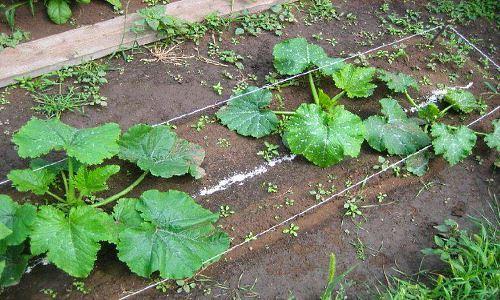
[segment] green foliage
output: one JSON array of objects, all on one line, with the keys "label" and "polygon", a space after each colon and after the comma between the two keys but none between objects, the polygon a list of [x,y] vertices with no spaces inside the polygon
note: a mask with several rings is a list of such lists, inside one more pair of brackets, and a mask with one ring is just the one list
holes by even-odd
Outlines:
[{"label": "green foliage", "polygon": [[4,248],[0,248],[0,287],[6,287],[14,285],[19,282],[27,267],[30,255],[24,253],[24,244],[14,246],[9,246]]},{"label": "green foliage", "polygon": [[442,154],[445,159],[453,166],[471,154],[477,138],[474,131],[465,126],[459,126],[458,128],[454,128],[441,123],[437,123],[432,126],[431,130],[431,134],[434,139],[432,142],[435,154],[438,155]]},{"label": "green foliage", "polygon": [[79,190],[82,196],[87,197],[91,196],[98,192],[104,191],[108,189],[107,182],[111,176],[115,175],[120,171],[120,167],[117,165],[105,165],[107,166],[98,167],[94,169],[89,169],[85,166],[81,166],[78,170],[74,178],[75,183],[75,187]]},{"label": "green foliage", "polygon": [[388,98],[383,98],[380,102],[384,116],[371,116],[364,121],[366,132],[366,139],[369,145],[376,150],[382,152],[386,150],[392,155],[409,155],[424,147],[430,143],[429,137],[423,132],[415,121],[408,118],[403,110],[396,100]]},{"label": "green foliage", "polygon": [[119,232],[119,240],[117,246],[119,259],[126,263],[132,271],[142,276],[149,277],[154,271],[159,271],[162,278],[181,279],[190,277],[205,264],[219,259],[218,255],[229,247],[229,237],[224,233],[213,226],[219,216],[201,207],[186,193],[172,190],[165,192],[151,190],[142,194],[141,199],[125,199],[120,202],[120,211],[115,213],[115,220],[127,227]]},{"label": "green foliage", "polygon": [[500,152],[500,119],[495,119],[492,123],[494,130],[493,132],[485,136],[484,140],[491,149],[495,149]]},{"label": "green foliage", "polygon": [[11,198],[5,195],[0,195],[0,226],[2,233],[0,240],[0,250],[5,249],[6,246],[15,246],[20,245],[25,241],[29,234],[30,228],[34,222],[36,209],[33,205],[27,204],[20,205],[12,200]]},{"label": "green foliage", "polygon": [[470,113],[478,108],[478,104],[474,96],[471,92],[465,90],[459,89],[448,90],[444,97],[444,101],[450,104],[454,110],[465,113]]},{"label": "green foliage", "polygon": [[296,22],[295,17],[291,10],[292,6],[286,3],[284,4],[278,4],[274,5],[267,11],[257,14],[252,14],[248,12],[244,12],[242,16],[239,17],[234,20],[240,23],[236,29],[234,34],[240,35],[247,33],[251,35],[256,36],[260,34],[264,31],[274,32],[277,36],[281,36],[283,29],[285,29],[287,23],[291,23]]},{"label": "green foliage", "polygon": [[319,46],[308,43],[306,39],[302,38],[293,38],[281,42],[275,45],[273,51],[274,61],[274,65],[277,71],[282,75],[295,75],[300,73],[313,66],[318,62],[326,58],[327,56],[323,49]]},{"label": "green foliage", "polygon": [[423,176],[426,172],[427,171],[430,158],[430,154],[427,150],[422,152],[418,153],[408,158],[405,162],[405,167],[407,171],[417,176]]},{"label": "green foliage", "polygon": [[73,157],[80,162],[84,164],[99,164],[118,153],[118,146],[117,142],[120,134],[120,129],[118,124],[110,123],[97,127],[85,129],[77,129],[63,123],[57,119],[43,120],[32,118],[29,122],[24,125],[17,133],[13,135],[13,141],[18,147],[18,153],[21,158],[35,158],[47,154],[52,151],[66,151],[67,155]]},{"label": "green foliage", "polygon": [[376,69],[371,67],[358,67],[348,64],[337,72],[332,75],[334,81],[337,88],[341,89],[346,92],[348,97],[351,98],[368,97],[372,95],[376,85],[372,83],[373,78],[376,71]]},{"label": "green foliage", "polygon": [[315,164],[321,167],[328,167],[344,159],[345,156],[357,157],[359,154],[365,131],[362,120],[356,115],[349,112],[342,106],[337,106],[329,113],[324,112],[320,107],[314,104],[301,104],[294,115],[287,121],[286,128],[283,138],[290,149],[293,153],[302,155]]},{"label": "green foliage", "polygon": [[450,18],[459,24],[465,25],[480,18],[485,18],[491,22],[495,22],[497,26],[500,22],[500,18],[498,12],[500,9],[500,4],[495,0],[469,0],[465,1],[447,0],[432,0],[427,5],[428,10],[433,13],[445,14]]},{"label": "green foliage", "polygon": [[234,95],[227,105],[221,108],[216,114],[223,124],[242,135],[258,138],[268,135],[276,130],[279,122],[277,116],[268,107],[272,99],[272,93],[268,90],[260,90],[256,87],[248,87],[248,88]]},{"label": "green foliage", "polygon": [[331,0],[313,0],[308,9],[308,15],[306,20],[311,23],[315,23],[317,22],[326,20],[326,21],[334,19],[338,19],[338,16],[336,10],[332,4]]},{"label": "green foliage", "polygon": [[[47,13],[51,21],[57,24],[63,24],[67,23],[72,16],[71,5],[73,1],[71,0],[46,0],[45,4],[47,8]],[[120,0],[104,0],[114,6],[115,9],[121,9],[121,4]],[[88,4],[92,0],[76,0],[77,3],[82,4]]]},{"label": "green foliage", "polygon": [[56,177],[56,173],[52,172],[48,169],[43,169],[38,171],[34,171],[31,169],[25,169],[23,170],[12,170],[8,175],[8,179],[12,181],[12,185],[19,191],[24,192],[31,192],[37,195],[42,195],[46,194],[49,190],[49,186],[53,183]]},{"label": "green foliage", "polygon": [[382,81],[386,82],[388,88],[395,92],[402,93],[407,92],[410,88],[414,88],[415,90],[419,90],[419,86],[416,80],[412,77],[403,73],[392,73],[381,69],[379,77]]},{"label": "green foliage", "polygon": [[11,35],[8,35],[4,33],[0,33],[0,52],[5,49],[9,47],[11,48],[15,48],[18,44],[24,41],[29,40],[30,36],[30,33],[28,32],[23,31],[19,29],[14,30]]},{"label": "green foliage", "polygon": [[189,142],[180,138],[167,126],[151,126],[142,124],[138,124],[130,128],[123,136],[119,143],[120,147],[119,157],[137,164],[142,170],[150,172],[155,176],[166,178],[183,175],[187,173],[198,179],[204,176],[205,172],[200,166],[203,161],[205,156],[205,152],[201,146]]},{"label": "green foliage", "polygon": [[147,29],[155,31],[159,35],[164,38],[173,38],[185,35],[188,33],[189,27],[187,22],[181,20],[171,16],[167,15],[164,6],[157,6],[149,7],[141,9],[137,12],[142,18],[134,23],[134,27],[132,29],[133,32],[138,33],[143,31]]},{"label": "green foliage", "polygon": [[433,124],[440,116],[441,118],[441,112],[435,103],[431,103],[420,109],[418,111],[418,116],[429,124]]},{"label": "green foliage", "polygon": [[52,206],[42,206],[37,215],[30,238],[31,238],[31,250],[33,255],[38,255],[46,253],[49,261],[72,276],[77,277],[87,277],[93,268],[97,253],[100,248],[99,241],[114,241],[114,225],[111,216],[95,208],[88,206],[80,206],[71,208],[68,214]]}]

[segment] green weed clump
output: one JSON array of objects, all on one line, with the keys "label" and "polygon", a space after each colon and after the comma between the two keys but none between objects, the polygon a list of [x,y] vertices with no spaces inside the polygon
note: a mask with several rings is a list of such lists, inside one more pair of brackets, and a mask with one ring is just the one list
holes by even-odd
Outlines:
[{"label": "green weed clump", "polygon": [[497,28],[500,24],[500,16],[498,13],[500,10],[500,2],[495,0],[469,0],[465,1],[443,0],[433,0],[428,3],[427,8],[431,13],[435,13],[444,14],[459,24],[467,24],[472,21],[482,18],[486,18],[489,22],[495,22]]}]

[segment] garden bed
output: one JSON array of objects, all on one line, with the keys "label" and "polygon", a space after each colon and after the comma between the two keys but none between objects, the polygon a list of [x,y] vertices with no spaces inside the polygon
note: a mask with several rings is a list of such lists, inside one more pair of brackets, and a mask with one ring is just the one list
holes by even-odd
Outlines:
[{"label": "garden bed", "polygon": [[[421,257],[417,251],[430,243],[432,226],[451,216],[465,221],[463,217],[488,207],[489,191],[498,193],[498,174],[490,168],[497,154],[480,141],[472,156],[462,164],[450,168],[441,158],[433,160],[425,177],[395,177],[391,170],[367,182],[361,191],[356,188],[293,222],[300,227],[297,239],[283,234],[281,228],[232,252],[202,273],[214,280],[204,284],[212,289],[211,298],[218,293],[252,296],[254,290],[263,298],[285,298],[291,290],[300,299],[318,296],[326,278],[328,254],[335,251],[341,270],[358,263],[360,255],[351,244],[360,241],[372,249],[364,248],[367,258],[350,277],[359,284],[353,286],[351,292],[355,294],[371,289],[360,283],[378,284],[377,280],[383,281],[383,271],[395,266],[411,274],[418,270]],[[87,107],[84,113],[64,113],[61,120],[76,127],[88,127],[107,122],[116,122],[124,129],[138,123],[157,124],[231,96],[231,87],[244,78],[252,85],[264,85],[264,78],[272,69],[272,45],[286,38],[301,36],[324,47],[331,56],[343,57],[394,41],[398,37],[387,35],[366,35],[381,24],[372,12],[379,9],[381,3],[366,2],[339,4],[339,12],[356,13],[356,20],[345,18],[305,26],[302,22],[288,26],[281,38],[267,32],[256,37],[241,37],[239,46],[231,44],[232,31],[224,33],[221,48],[234,50],[243,56],[244,69],[217,66],[191,59],[181,66],[141,60],[153,58],[144,48],[129,63],[117,58],[110,60],[109,83],[102,87],[101,93],[108,98],[106,107]],[[349,159],[337,165],[323,169],[314,166],[300,156],[292,159],[278,137],[274,136],[264,139],[280,146],[279,153],[287,160],[269,164],[255,153],[263,149],[262,140],[245,138],[216,123],[209,123],[198,132],[193,127],[200,116],[196,115],[175,122],[179,136],[204,147],[207,153],[203,166],[208,176],[196,181],[183,177],[166,180],[147,177],[142,190],[153,189],[166,190],[172,188],[187,192],[199,203],[213,211],[227,205],[234,213],[218,222],[232,236],[234,244],[318,203],[310,193],[320,183],[327,190],[333,183],[338,191],[374,173],[380,154],[364,145],[359,159]],[[419,47],[429,39],[416,37],[404,42],[407,56],[390,62],[386,56],[362,58],[374,66],[393,72],[403,72],[421,80],[425,77],[432,82],[462,87],[473,81],[470,91],[475,95],[489,93],[483,81],[495,82],[495,69],[486,70],[476,61],[481,57],[470,51],[469,59],[461,69],[449,64],[437,68],[447,68],[447,72],[433,72],[428,69],[426,59],[433,52],[447,52],[441,43],[448,37],[439,37],[433,49]],[[100,252],[96,269],[85,282],[93,298],[116,298],[141,288],[151,282],[132,274],[116,257],[115,249],[109,246]],[[31,96],[22,89],[15,89],[7,96],[10,101],[0,112],[5,138],[0,140],[0,150],[4,157],[0,170],[3,177],[11,169],[24,167],[8,137],[33,116]],[[38,297],[41,289],[50,289],[65,297],[85,297],[72,287],[73,279],[51,266],[37,266],[16,286],[6,290],[6,297],[10,299]],[[347,108],[364,119],[380,112],[379,100],[390,92],[380,84],[372,97],[366,99],[341,101]],[[345,200],[354,195],[363,195],[362,205],[375,205],[363,211],[367,221],[358,227],[342,214]],[[301,103],[310,101],[310,95],[304,80],[300,80],[300,85],[282,89],[285,109],[292,110]],[[109,195],[130,183],[140,173],[133,165],[122,164],[128,175],[112,181]],[[221,189],[219,184],[235,174],[248,174],[256,170],[257,175]],[[447,123],[467,124],[479,117],[476,113],[464,118],[452,114],[447,116]],[[437,86],[424,84],[416,94],[419,102],[426,101]],[[491,132],[491,120],[499,117],[497,113],[473,127],[476,131]],[[14,191],[9,185],[2,185],[0,192],[21,201],[26,195]],[[196,56],[193,43],[183,43],[178,52]],[[498,95],[485,99],[490,111],[500,104]],[[393,3],[390,8],[403,16],[407,7],[400,3]],[[199,53],[207,53],[207,43],[213,38],[209,36],[200,42]],[[330,80],[318,84],[330,94],[335,90]],[[217,96],[210,87],[223,82],[222,96]],[[164,295],[153,288],[143,295],[154,298]],[[379,194],[388,194],[381,205],[375,200]],[[233,73],[234,79],[228,80],[223,74],[224,70]],[[474,27],[468,33],[489,35]],[[278,192],[268,192],[269,183],[277,186]],[[455,82],[449,83],[449,74],[458,74]],[[198,289],[191,296],[202,297],[203,289]],[[253,291],[247,291],[255,279],[257,283]],[[400,48],[387,47],[388,55]],[[333,48],[328,38],[335,38],[337,42]],[[211,109],[201,114],[213,114],[218,109]],[[244,74],[257,75],[256,82]],[[136,190],[129,196],[139,196],[141,192]],[[434,183],[421,191],[422,184]],[[427,267],[437,266],[434,260]],[[295,201],[286,203],[286,197]]]}]

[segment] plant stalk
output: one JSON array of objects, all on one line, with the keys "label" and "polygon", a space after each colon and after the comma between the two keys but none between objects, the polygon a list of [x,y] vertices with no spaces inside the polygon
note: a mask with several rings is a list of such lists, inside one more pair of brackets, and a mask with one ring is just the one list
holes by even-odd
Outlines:
[{"label": "plant stalk", "polygon": [[67,198],[68,202],[72,203],[75,199],[75,191],[73,179],[74,175],[73,164],[72,160],[69,156],[68,161],[68,175],[69,179],[68,190]]},{"label": "plant stalk", "polygon": [[[474,134],[482,136],[485,136],[489,134],[485,133],[476,131],[472,131],[474,132]],[[452,129],[457,130],[458,128],[457,126],[447,125],[446,126]]]},{"label": "plant stalk", "polygon": [[315,86],[314,79],[312,73],[309,73],[308,75],[311,91],[314,101],[315,104],[319,105],[319,98],[317,92],[317,90]]},{"label": "plant stalk", "polygon": [[149,174],[149,171],[146,171],[138,178],[131,184],[126,188],[120,192],[101,201],[97,203],[92,204],[91,206],[94,207],[99,207],[105,205],[114,201],[122,197],[128,193],[143,181],[147,174]]},{"label": "plant stalk", "polygon": [[66,203],[66,201],[64,199],[57,195],[49,191],[46,192],[46,193],[51,196],[57,200],[61,202]]},{"label": "plant stalk", "polygon": [[290,111],[273,111],[273,113],[275,113],[277,115],[283,115],[292,116],[296,114],[296,112]]},{"label": "plant stalk", "polygon": [[419,108],[418,106],[413,99],[409,94],[407,90],[405,90],[404,93],[407,99],[412,106],[418,109]]},{"label": "plant stalk", "polygon": [[450,105],[448,106],[442,110],[440,112],[440,117],[444,116],[447,111],[453,107],[453,105]]},{"label": "plant stalk", "polygon": [[61,171],[61,175],[63,182],[63,183],[65,190],[65,194],[68,195],[68,182],[65,174],[64,171]]},{"label": "plant stalk", "polygon": [[341,97],[343,97],[344,94],[345,96],[346,91],[343,91],[341,92],[336,95],[331,99],[332,101],[332,103],[336,104]]}]

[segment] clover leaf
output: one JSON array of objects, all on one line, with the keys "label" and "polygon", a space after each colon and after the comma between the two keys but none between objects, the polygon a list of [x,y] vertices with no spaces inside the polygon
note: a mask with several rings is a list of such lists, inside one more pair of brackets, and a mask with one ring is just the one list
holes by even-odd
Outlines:
[{"label": "clover leaf", "polygon": [[197,179],[203,177],[205,173],[200,166],[204,159],[205,155],[205,151],[201,146],[191,143],[186,140],[180,138],[167,126],[152,126],[139,124],[132,127],[125,133],[120,141],[120,148],[119,157],[137,164],[142,170],[151,172],[155,176],[166,178],[183,175],[188,173]]},{"label": "clover leaf", "polygon": [[372,67],[357,67],[350,64],[346,64],[339,72],[333,73],[332,77],[334,81],[337,88],[341,89],[347,93],[348,98],[363,97],[368,97],[372,95],[376,85],[372,83],[373,78],[376,71],[376,69]]},{"label": "clover leaf", "polygon": [[451,89],[453,90],[448,90],[444,97],[444,101],[450,104],[454,110],[459,111],[465,113],[469,113],[473,111],[478,108],[478,104],[474,96],[471,92],[461,89]]},{"label": "clover leaf", "polygon": [[500,119],[497,119],[492,122],[494,129],[495,130],[491,133],[486,135],[484,139],[487,144],[491,149],[495,149],[500,152]]},{"label": "clover leaf", "polygon": [[235,98],[229,101],[227,105],[221,108],[216,115],[220,119],[222,124],[242,135],[258,138],[268,135],[277,129],[279,121],[275,113],[266,107],[271,103],[272,97],[272,93],[268,90],[259,90],[255,87],[250,87],[233,96]]},{"label": "clover leaf", "polygon": [[432,142],[436,156],[442,154],[445,159],[453,166],[471,154],[477,138],[474,131],[465,126],[460,126],[456,129],[441,123],[436,123],[431,128],[431,134],[434,139]]},{"label": "clover leaf", "polygon": [[422,131],[418,124],[413,120],[408,118],[403,110],[396,100],[388,98],[380,99],[383,116],[371,116],[364,121],[366,132],[366,139],[370,146],[376,150],[382,152],[386,150],[392,155],[408,155],[429,144],[430,140],[426,133]]},{"label": "clover leaf", "polygon": [[18,153],[21,158],[35,158],[48,153],[53,150],[59,151],[62,150],[66,151],[67,155],[74,158],[84,164],[98,164],[102,163],[104,159],[110,158],[118,152],[118,146],[117,141],[120,135],[120,129],[117,123],[109,123],[93,128],[77,129],[63,123],[57,119],[43,120],[33,118],[28,122],[14,135],[12,140],[18,147]]},{"label": "clover leaf", "polygon": [[61,269],[72,276],[77,277],[87,277],[93,268],[97,253],[100,248],[100,241],[114,241],[114,222],[110,215],[90,206],[84,206],[72,207],[67,215],[62,211],[52,206],[42,206],[39,211],[36,218],[31,235],[31,250],[33,255],[39,255],[47,252],[47,259]]},{"label": "clover leaf", "polygon": [[213,213],[197,204],[189,195],[183,192],[172,190],[165,192],[151,190],[143,193],[140,199],[128,199],[120,201],[119,212],[115,209],[115,215],[116,221],[122,224],[117,246],[119,259],[127,264],[132,271],[142,276],[148,277],[154,272],[159,271],[161,278],[178,279],[191,277],[205,264],[213,262],[219,259],[219,255],[228,249],[230,241],[227,235],[214,227],[213,223],[217,221],[219,215]]},{"label": "clover leaf", "polygon": [[415,90],[419,90],[419,86],[416,80],[412,77],[403,73],[392,73],[384,70],[380,70],[379,77],[382,81],[386,82],[388,88],[395,92],[403,93],[409,90],[409,88],[414,88]]},{"label": "clover leaf", "polygon": [[364,128],[362,120],[356,115],[348,111],[342,106],[336,106],[328,113],[324,112],[317,104],[304,104],[300,105],[295,114],[289,120],[286,124],[285,132],[283,138],[290,149],[293,153],[302,155],[315,164],[321,167],[328,167],[344,159],[345,156],[357,157],[360,152],[360,148],[364,138]]},{"label": "clover leaf", "polygon": [[277,71],[282,75],[295,75],[300,73],[319,62],[319,64],[323,64],[325,59],[328,57],[325,52],[320,46],[308,43],[306,39],[302,38],[293,38],[281,42],[275,45],[273,50],[274,60],[274,65]]}]

